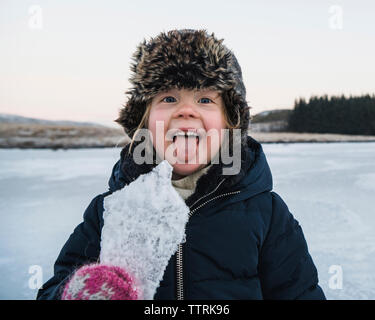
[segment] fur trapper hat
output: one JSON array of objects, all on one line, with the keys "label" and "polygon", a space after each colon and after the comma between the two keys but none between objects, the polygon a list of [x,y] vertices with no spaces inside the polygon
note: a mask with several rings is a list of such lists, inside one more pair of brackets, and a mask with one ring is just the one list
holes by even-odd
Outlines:
[{"label": "fur trapper hat", "polygon": [[131,139],[135,131],[140,123],[146,109],[147,104],[157,93],[173,88],[184,89],[211,89],[220,91],[232,124],[239,124],[242,138],[246,137],[249,124],[250,114],[246,99],[246,90],[243,83],[241,69],[234,54],[222,43],[224,39],[218,40],[212,32],[211,36],[204,30],[181,29],[183,30],[172,30],[166,33],[161,33],[147,42],[146,40],[139,44],[133,56],[133,62],[131,68],[132,74],[129,80],[133,87],[127,92],[130,96],[125,106],[121,109],[119,117],[115,121],[121,125]]}]

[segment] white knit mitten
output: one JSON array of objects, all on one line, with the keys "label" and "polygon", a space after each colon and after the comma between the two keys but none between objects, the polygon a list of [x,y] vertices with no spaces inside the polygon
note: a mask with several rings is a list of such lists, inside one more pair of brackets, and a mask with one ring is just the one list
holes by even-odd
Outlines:
[{"label": "white knit mitten", "polygon": [[121,267],[134,279],[135,288],[139,294],[139,299],[152,300],[163,276],[165,270],[171,257],[177,250],[179,244],[185,240],[185,227],[188,220],[189,209],[172,185],[171,180],[173,167],[165,160],[150,172],[140,176],[134,181],[123,188],[104,198],[104,226],[102,230],[100,262]]}]

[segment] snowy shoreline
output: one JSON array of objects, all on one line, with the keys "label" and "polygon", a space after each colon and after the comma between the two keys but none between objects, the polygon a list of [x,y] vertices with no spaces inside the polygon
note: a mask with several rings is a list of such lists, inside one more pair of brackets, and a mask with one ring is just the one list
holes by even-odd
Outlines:
[{"label": "snowy shoreline", "polygon": [[303,133],[281,132],[248,132],[253,138],[262,143],[329,143],[346,142],[344,143],[353,142],[375,142],[375,136],[353,135],[334,134],[312,133]]},{"label": "snowy shoreline", "polygon": [[[50,150],[54,151],[61,150],[68,150],[91,149],[108,149],[120,147],[123,147],[123,145],[118,145],[112,144],[114,145],[85,145],[73,146],[75,145],[69,146],[39,146],[35,147],[25,146],[5,146],[7,147],[0,146],[0,150],[18,150],[16,149],[25,150]],[[374,143],[375,140],[352,140],[346,141],[348,140],[337,141],[331,140],[333,141],[310,141],[308,140],[304,141],[300,140],[296,141],[263,141],[255,139],[262,144],[271,144],[269,145],[276,144],[274,145],[281,144],[279,145],[286,144],[306,144],[304,143],[313,144],[325,144],[346,143]]]},{"label": "snowy shoreline", "polygon": [[[107,148],[123,147],[131,140],[120,128],[77,126],[44,125],[36,124],[5,124],[3,123],[0,128],[0,149],[12,149],[16,148],[23,149],[50,149],[54,150],[61,149]],[[249,134],[256,140],[263,144],[304,143],[325,143],[348,142],[375,142],[375,136],[331,134],[311,133],[275,132],[257,132],[249,130]]]},{"label": "snowy shoreline", "polygon": [[[49,143],[42,143],[39,141],[21,141],[13,142],[3,141],[0,138],[0,149],[5,150],[9,149],[36,150],[56,150],[63,149],[61,150],[88,149],[106,149],[120,147],[124,147],[130,141],[124,137],[119,137],[119,139],[109,139],[106,141],[90,141],[89,143],[85,142],[80,143],[79,141],[70,142],[62,141],[64,142],[56,141]],[[368,143],[375,142],[375,137],[371,139],[362,139],[358,138],[345,140],[345,137],[336,140],[334,139],[323,139],[317,135],[316,137],[310,138],[298,138],[298,136],[293,139],[277,138],[264,136],[258,137],[256,134],[250,135],[261,144],[298,144],[302,143],[321,144],[344,143]]]}]

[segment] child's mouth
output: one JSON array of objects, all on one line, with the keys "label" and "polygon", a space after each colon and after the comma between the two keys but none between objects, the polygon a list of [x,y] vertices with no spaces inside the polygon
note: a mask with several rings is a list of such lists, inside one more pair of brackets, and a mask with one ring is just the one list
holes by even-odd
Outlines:
[{"label": "child's mouth", "polygon": [[195,131],[186,131],[178,130],[173,133],[173,143],[176,150],[174,155],[180,162],[184,162],[194,160],[197,154],[198,147],[200,139],[200,135]]},{"label": "child's mouth", "polygon": [[181,139],[188,140],[194,140],[195,138],[197,145],[199,142],[199,136],[196,132],[190,131],[185,132],[183,131],[177,131],[173,136],[173,142],[175,143],[177,139],[183,140]]}]

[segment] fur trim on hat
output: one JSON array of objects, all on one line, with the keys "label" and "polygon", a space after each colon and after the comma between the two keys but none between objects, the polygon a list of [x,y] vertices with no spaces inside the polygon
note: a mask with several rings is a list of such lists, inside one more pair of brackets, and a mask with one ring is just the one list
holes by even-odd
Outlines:
[{"label": "fur trim on hat", "polygon": [[133,62],[131,68],[132,74],[129,80],[132,85],[131,89],[126,92],[130,96],[125,106],[121,109],[119,117],[116,121],[124,127],[125,131],[131,138],[139,124],[146,109],[147,104],[158,93],[172,88],[199,89],[212,89],[222,92],[223,99],[230,118],[235,125],[240,115],[240,127],[243,131],[243,136],[247,136],[250,115],[246,100],[246,91],[242,79],[242,72],[235,56],[227,47],[222,44],[223,40],[217,40],[212,32],[211,36],[204,30],[182,29],[184,30],[173,30],[166,33],[163,32],[149,41],[144,40],[138,47],[133,56]]}]

